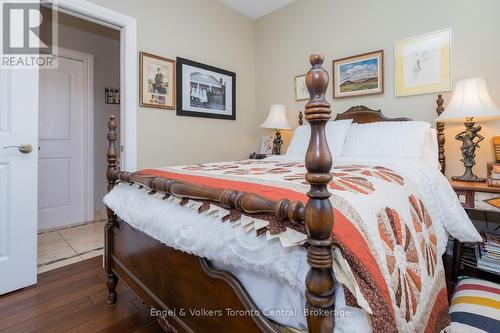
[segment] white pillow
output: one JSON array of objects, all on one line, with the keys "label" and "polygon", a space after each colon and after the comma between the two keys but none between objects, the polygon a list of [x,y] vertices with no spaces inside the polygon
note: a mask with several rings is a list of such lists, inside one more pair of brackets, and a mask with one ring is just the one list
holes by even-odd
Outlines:
[{"label": "white pillow", "polygon": [[[343,146],[348,130],[352,123],[352,119],[348,119],[344,120],[332,121],[327,122],[326,129],[327,142],[333,157],[342,155]],[[305,124],[296,128],[286,153],[286,156],[305,157],[306,152],[309,144],[311,129],[309,124]]]},{"label": "white pillow", "polygon": [[387,122],[381,122],[362,124],[352,124],[348,131],[342,154],[343,156],[358,157],[381,157],[404,158],[422,158],[425,144],[430,126],[430,124],[422,121],[389,121]]},{"label": "white pillow", "polygon": [[439,150],[437,138],[437,132],[435,128],[429,128],[426,136],[426,140],[424,146],[423,154],[422,159],[426,162],[433,167],[438,168],[436,169],[441,170],[441,166],[439,162]]}]

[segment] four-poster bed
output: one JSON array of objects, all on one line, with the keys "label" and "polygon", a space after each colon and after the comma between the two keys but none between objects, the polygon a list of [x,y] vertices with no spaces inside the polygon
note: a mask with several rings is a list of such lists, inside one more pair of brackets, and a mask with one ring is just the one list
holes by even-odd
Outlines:
[{"label": "four-poster bed", "polygon": [[[322,68],[323,56],[311,55],[310,60],[312,67],[305,79],[311,97],[305,108],[305,118],[311,126],[311,136],[305,159],[306,174],[305,179],[310,186],[307,203],[285,197],[275,201],[255,193],[226,188],[217,188],[142,172],[132,173],[120,171],[115,147],[117,122],[114,118],[110,118],[108,135],[109,145],[107,155],[108,163],[107,178],[109,192],[119,182],[134,184],[162,195],[213,203],[220,207],[246,215],[269,216],[298,229],[303,228],[307,231],[307,262],[311,268],[306,278],[306,303],[308,332],[332,332],[334,327],[335,291],[332,248],[336,246],[332,233],[335,221],[330,196],[329,185],[332,180],[332,157],[326,141],[325,126],[330,119],[330,106],[325,97],[328,81],[328,73]],[[134,228],[118,217],[112,209],[108,208],[108,221],[105,227],[105,248],[104,263],[107,274],[108,304],[113,305],[117,301],[116,286],[119,277],[145,304],[162,311],[155,314],[162,328],[169,332],[281,332],[281,326],[263,316],[243,285],[233,274],[215,267],[206,259],[170,247]],[[410,118],[387,118],[381,112],[358,106],[337,115],[336,120],[349,119],[358,124],[391,121],[408,121]],[[444,137],[438,125],[440,161],[444,171]],[[233,316],[224,309],[232,309],[236,311],[252,311],[255,315]],[[195,314],[179,313],[179,309],[197,309],[201,311]],[[442,103],[441,95],[438,100],[438,110]],[[208,309],[216,311],[212,313],[201,313]]]}]

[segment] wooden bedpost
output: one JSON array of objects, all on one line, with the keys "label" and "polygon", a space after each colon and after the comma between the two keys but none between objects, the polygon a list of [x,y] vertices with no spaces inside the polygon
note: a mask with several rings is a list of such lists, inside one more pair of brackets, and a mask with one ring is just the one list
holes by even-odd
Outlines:
[{"label": "wooden bedpost", "polygon": [[[444,122],[436,122],[437,137],[439,150],[439,154],[438,159],[441,166],[441,171],[444,175],[446,167],[445,150],[444,146],[445,142],[444,130],[445,124]],[[442,97],[442,94],[439,94],[436,101],[437,106],[436,111],[438,113],[438,117],[444,110],[444,109],[443,105],[444,101]]]},{"label": "wooden bedpost", "polygon": [[305,117],[311,126],[311,135],[305,161],[307,170],[306,179],[310,186],[310,190],[307,194],[309,198],[306,206],[305,217],[308,240],[307,256],[310,269],[306,279],[306,312],[309,332],[317,333],[322,332],[332,332],[334,324],[334,284],[332,266],[332,246],[333,212],[329,197],[328,185],[332,179],[331,171],[332,163],[332,157],[326,140],[325,127],[331,116],[330,104],[324,99],[329,80],[328,73],[322,66],[324,59],[323,55],[310,55],[310,62],[312,67],[306,76],[306,84],[311,97],[305,108]]},{"label": "wooden bedpost", "polygon": [[[105,241],[104,264],[107,275],[107,284],[108,290],[107,303],[110,305],[115,305],[117,297],[116,290],[118,279],[111,268],[111,257],[113,246],[113,228],[116,223],[116,214],[109,208],[107,208],[107,222],[105,225]],[[118,161],[118,157],[115,145],[118,136],[116,132],[117,124],[115,116],[109,116],[107,139],[109,143],[107,154],[107,160],[108,164],[106,173],[108,184],[108,192],[112,190],[115,184],[117,171],[119,171]]]}]

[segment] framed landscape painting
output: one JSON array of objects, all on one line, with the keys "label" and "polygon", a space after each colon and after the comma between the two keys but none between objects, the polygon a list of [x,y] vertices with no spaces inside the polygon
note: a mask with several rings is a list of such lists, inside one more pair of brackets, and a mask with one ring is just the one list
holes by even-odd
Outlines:
[{"label": "framed landscape painting", "polygon": [[451,56],[451,44],[452,32],[450,28],[395,42],[395,96],[404,96],[449,91],[452,89]]},{"label": "framed landscape painting", "polygon": [[175,87],[176,83],[175,79],[176,71],[175,61],[154,55],[143,52],[140,52],[140,106],[168,109],[175,109],[176,95]]},{"label": "framed landscape painting", "polygon": [[354,56],[338,59],[333,61],[333,97],[338,98],[365,95],[378,94],[383,93],[383,50],[372,52]]},{"label": "framed landscape painting", "polygon": [[179,92],[177,96],[177,115],[182,116],[202,117],[211,118],[234,120],[236,119],[236,73],[211,66],[178,57],[177,60],[177,85]]}]

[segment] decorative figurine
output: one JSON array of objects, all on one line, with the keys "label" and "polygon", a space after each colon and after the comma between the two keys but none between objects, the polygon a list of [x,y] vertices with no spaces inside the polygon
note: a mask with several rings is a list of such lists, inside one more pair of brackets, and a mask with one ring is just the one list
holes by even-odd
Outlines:
[{"label": "decorative figurine", "polygon": [[481,129],[480,125],[475,126],[475,122],[474,122],[472,117],[467,117],[465,124],[466,129],[455,136],[455,139],[462,141],[461,151],[462,153],[463,159],[461,160],[464,164],[466,170],[462,176],[451,177],[456,180],[469,181],[480,182],[485,180],[478,177],[472,172],[472,167],[476,164],[475,157],[475,149],[480,148],[479,143],[484,140],[484,137],[478,133]]}]

